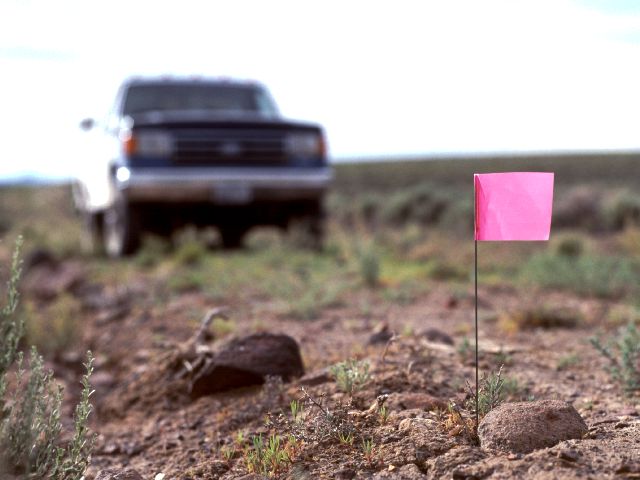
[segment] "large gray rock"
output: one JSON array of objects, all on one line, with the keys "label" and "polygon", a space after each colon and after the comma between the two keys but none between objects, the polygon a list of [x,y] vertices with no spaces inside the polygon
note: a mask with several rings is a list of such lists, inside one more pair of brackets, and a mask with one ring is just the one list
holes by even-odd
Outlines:
[{"label": "large gray rock", "polygon": [[564,440],[581,438],[588,430],[584,421],[572,405],[561,400],[540,400],[542,401],[508,403],[504,403],[487,414],[480,424],[478,432],[482,447],[517,453],[528,453],[538,449],[550,447]]},{"label": "large gray rock", "polygon": [[298,377],[305,373],[298,345],[294,339],[286,335],[264,333],[260,333],[232,340],[215,354],[208,363],[206,368],[198,373],[193,383],[191,393],[193,398],[241,387],[263,384],[266,376],[278,376],[287,381],[294,377]]}]

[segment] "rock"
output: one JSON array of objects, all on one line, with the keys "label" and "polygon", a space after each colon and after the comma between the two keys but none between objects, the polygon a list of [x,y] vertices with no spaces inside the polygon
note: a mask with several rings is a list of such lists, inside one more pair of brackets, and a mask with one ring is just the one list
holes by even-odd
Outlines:
[{"label": "rock", "polygon": [[193,398],[242,387],[263,384],[266,376],[279,376],[285,381],[301,376],[304,372],[300,351],[297,343],[291,336],[266,333],[260,333],[232,340],[216,353],[212,357],[205,368],[196,375],[192,387],[191,394]]},{"label": "rock", "polygon": [[399,468],[394,468],[390,470],[382,471],[374,475],[373,480],[418,480],[427,479],[427,476],[421,472],[417,465],[412,463],[410,464],[406,464]]},{"label": "rock", "polygon": [[307,373],[297,380],[300,386],[315,386],[326,383],[332,380],[332,377],[328,368],[324,368],[322,369]]},{"label": "rock", "polygon": [[130,468],[126,468],[122,470],[110,469],[101,470],[98,474],[95,480],[143,480],[143,477],[135,470]]},{"label": "rock", "polygon": [[429,474],[428,479],[455,479],[478,478],[474,476],[465,474],[466,469],[486,458],[486,454],[481,449],[468,446],[460,446],[451,449],[444,454],[427,461],[426,466]]},{"label": "rock", "polygon": [[455,439],[448,437],[442,430],[439,422],[430,418],[406,418],[399,423],[398,432],[410,441],[414,450],[413,454],[417,462],[422,462],[428,459],[442,454],[452,448],[455,444]]},{"label": "rock", "polygon": [[580,455],[578,451],[571,449],[561,449],[563,450],[559,450],[557,454],[558,458],[571,462],[575,462],[579,460]]},{"label": "rock", "polygon": [[413,392],[402,392],[400,393],[393,393],[388,396],[386,403],[387,407],[391,410],[402,410],[419,409],[427,411],[438,409],[443,410],[447,410],[447,401],[425,393]]},{"label": "rock", "polygon": [[356,475],[356,471],[350,468],[343,468],[334,473],[334,478],[337,480],[352,480]]},{"label": "rock", "polygon": [[51,267],[55,267],[58,263],[58,261],[53,253],[49,250],[45,248],[35,248],[28,253],[25,257],[23,263],[23,268],[24,272],[29,272],[33,268],[37,266],[46,265]]},{"label": "rock", "polygon": [[393,333],[387,323],[380,323],[374,330],[368,341],[369,345],[381,344],[385,344],[393,337]]},{"label": "rock", "polygon": [[571,404],[557,400],[542,400],[540,401],[508,403],[504,403],[487,414],[480,424],[478,433],[482,447],[516,453],[528,453],[538,449],[550,447],[564,440],[581,438],[588,430],[583,419]]},{"label": "rock", "polygon": [[616,474],[640,474],[640,463],[630,460],[624,459],[618,466],[615,471]]},{"label": "rock", "polygon": [[431,342],[440,343],[448,345],[454,345],[454,341],[452,337],[446,333],[442,331],[435,328],[429,328],[424,331],[423,335]]}]

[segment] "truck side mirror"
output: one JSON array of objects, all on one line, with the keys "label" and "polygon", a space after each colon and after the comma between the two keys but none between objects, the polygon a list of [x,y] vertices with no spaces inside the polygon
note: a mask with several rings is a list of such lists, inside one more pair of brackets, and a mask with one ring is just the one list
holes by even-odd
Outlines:
[{"label": "truck side mirror", "polygon": [[87,131],[91,130],[95,125],[95,123],[94,119],[90,118],[86,118],[81,121],[79,125],[82,130]]}]

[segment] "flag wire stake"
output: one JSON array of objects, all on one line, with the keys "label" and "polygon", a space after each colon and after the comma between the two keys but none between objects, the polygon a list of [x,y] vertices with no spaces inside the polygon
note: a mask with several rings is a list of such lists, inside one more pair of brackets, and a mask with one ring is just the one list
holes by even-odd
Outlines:
[{"label": "flag wire stake", "polygon": [[478,431],[479,425],[479,376],[478,343],[478,244],[477,239],[474,242],[475,246],[474,250],[475,270],[475,313],[475,405],[476,427],[476,432]]}]

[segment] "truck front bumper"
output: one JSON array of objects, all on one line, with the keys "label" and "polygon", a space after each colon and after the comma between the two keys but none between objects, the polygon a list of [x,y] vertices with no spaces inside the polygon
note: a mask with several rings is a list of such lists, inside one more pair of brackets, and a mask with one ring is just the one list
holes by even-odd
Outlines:
[{"label": "truck front bumper", "polygon": [[333,177],[333,173],[331,167],[313,168],[144,168],[132,168],[120,167],[116,173],[116,186],[132,202],[209,202],[222,205],[229,204],[245,204],[258,201],[291,201],[318,198],[327,190]]}]

